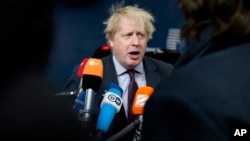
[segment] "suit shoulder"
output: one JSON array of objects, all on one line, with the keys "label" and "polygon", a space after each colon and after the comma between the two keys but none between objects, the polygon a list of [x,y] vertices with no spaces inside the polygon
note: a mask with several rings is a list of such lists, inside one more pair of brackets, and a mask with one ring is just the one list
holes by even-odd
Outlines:
[{"label": "suit shoulder", "polygon": [[147,56],[145,56],[144,59],[146,62],[151,62],[156,65],[158,66],[165,67],[171,69],[173,68],[173,64],[168,63],[161,60],[157,59]]},{"label": "suit shoulder", "polygon": [[111,58],[112,60],[112,55],[107,55],[109,56],[106,56],[102,58],[99,59],[101,59],[103,63],[110,62]]}]

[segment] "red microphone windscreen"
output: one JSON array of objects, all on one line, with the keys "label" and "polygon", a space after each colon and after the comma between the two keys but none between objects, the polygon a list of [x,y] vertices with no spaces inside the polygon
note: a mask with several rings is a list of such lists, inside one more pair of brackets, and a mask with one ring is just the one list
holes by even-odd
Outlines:
[{"label": "red microphone windscreen", "polygon": [[79,77],[77,78],[82,78],[83,74],[83,71],[87,61],[88,61],[88,58],[84,58],[79,66],[77,76]]}]

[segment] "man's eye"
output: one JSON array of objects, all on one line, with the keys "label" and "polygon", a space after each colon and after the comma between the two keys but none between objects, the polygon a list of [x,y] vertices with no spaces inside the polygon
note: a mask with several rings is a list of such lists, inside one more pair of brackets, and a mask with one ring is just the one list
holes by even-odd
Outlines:
[{"label": "man's eye", "polygon": [[138,34],[139,37],[144,37],[146,35],[142,34]]}]

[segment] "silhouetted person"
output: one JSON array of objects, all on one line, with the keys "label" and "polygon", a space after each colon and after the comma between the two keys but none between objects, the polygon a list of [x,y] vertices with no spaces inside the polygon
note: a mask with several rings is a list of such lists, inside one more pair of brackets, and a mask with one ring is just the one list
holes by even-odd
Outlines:
[{"label": "silhouetted person", "polygon": [[73,140],[77,138],[81,138],[84,133],[82,133],[81,128],[71,113],[71,106],[68,106],[63,100],[53,95],[54,91],[54,85],[49,82],[45,76],[46,74],[47,65],[52,48],[53,32],[53,19],[54,5],[53,1],[47,0],[9,0],[1,2],[0,6],[1,12],[1,20],[0,31],[1,37],[0,41],[1,45],[1,84],[0,119],[0,138],[7,140],[48,140],[52,139],[63,140]]},{"label": "silhouetted person", "polygon": [[[148,100],[145,106],[144,111],[143,141],[224,141],[243,140],[245,136],[240,136],[234,137],[234,132],[238,129],[249,129],[250,123],[250,86],[250,67],[249,63],[250,59],[250,5],[249,0],[178,0],[180,8],[182,9],[187,20],[181,30],[181,36],[184,41],[184,45],[183,54],[175,65],[172,73],[168,79],[162,84]],[[248,140],[250,138],[248,133]]]}]

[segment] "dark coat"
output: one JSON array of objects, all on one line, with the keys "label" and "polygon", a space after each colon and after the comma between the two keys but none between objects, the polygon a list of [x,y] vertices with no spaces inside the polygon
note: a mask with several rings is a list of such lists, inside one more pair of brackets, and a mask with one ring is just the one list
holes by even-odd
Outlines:
[{"label": "dark coat", "polygon": [[161,85],[149,99],[146,104],[144,110],[143,141],[215,141],[229,141],[233,135],[235,129],[249,125],[250,121],[250,86],[249,88],[250,80],[250,46],[249,39],[243,39],[227,37],[226,36],[215,39],[210,39],[205,32],[201,37],[201,38],[192,44],[190,49],[178,60],[171,76],[165,81]]}]

